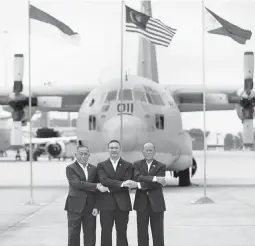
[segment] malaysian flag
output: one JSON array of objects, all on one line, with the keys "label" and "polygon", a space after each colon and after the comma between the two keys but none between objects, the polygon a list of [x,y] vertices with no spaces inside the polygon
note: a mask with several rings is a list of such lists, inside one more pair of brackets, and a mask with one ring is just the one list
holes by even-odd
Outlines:
[{"label": "malaysian flag", "polygon": [[126,9],[126,31],[129,32],[135,32],[140,34],[151,41],[153,43],[157,45],[161,45],[167,47],[168,47],[177,30],[166,25],[159,20],[151,17],[143,13],[137,11],[125,5]]}]

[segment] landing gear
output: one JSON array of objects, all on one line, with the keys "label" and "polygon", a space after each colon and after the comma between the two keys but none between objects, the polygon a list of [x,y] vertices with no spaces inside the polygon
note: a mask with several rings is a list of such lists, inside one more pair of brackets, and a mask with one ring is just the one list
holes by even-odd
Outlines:
[{"label": "landing gear", "polygon": [[191,180],[191,176],[193,176],[194,176],[197,170],[197,164],[194,158],[193,157],[193,161],[191,171],[191,175],[190,174],[190,170],[189,168],[182,171],[180,171],[173,176],[178,177],[179,177],[179,186],[184,187],[190,186],[192,185]]},{"label": "landing gear", "polygon": [[[32,155],[33,161],[37,161],[38,160],[38,156],[37,152],[34,152]],[[30,151],[28,151],[30,150],[26,151],[26,160],[29,161],[30,161]]]},{"label": "landing gear", "polygon": [[179,186],[183,187],[188,186],[192,185],[191,184],[190,176],[190,172],[189,168],[182,171],[179,171]]},{"label": "landing gear", "polygon": [[21,161],[20,150],[17,150],[17,151],[15,158],[17,162],[17,160]]}]

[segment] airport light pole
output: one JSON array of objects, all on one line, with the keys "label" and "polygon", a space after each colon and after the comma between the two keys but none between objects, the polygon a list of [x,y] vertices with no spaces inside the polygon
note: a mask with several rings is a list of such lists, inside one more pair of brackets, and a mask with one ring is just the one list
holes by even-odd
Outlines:
[{"label": "airport light pole", "polygon": [[198,199],[195,203],[199,204],[203,204],[214,203],[214,201],[208,197],[207,196],[206,192],[207,184],[206,167],[207,155],[207,150],[206,131],[206,95],[205,76],[205,30],[205,13],[204,0],[202,0],[202,5],[201,3],[202,9],[202,70],[203,90],[203,127],[204,147],[204,196]]}]

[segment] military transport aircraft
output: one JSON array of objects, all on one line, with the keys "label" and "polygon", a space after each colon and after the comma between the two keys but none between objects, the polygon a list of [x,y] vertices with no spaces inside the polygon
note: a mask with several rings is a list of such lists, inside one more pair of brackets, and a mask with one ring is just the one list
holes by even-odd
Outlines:
[{"label": "military transport aircraft", "polygon": [[[91,154],[91,162],[95,163],[108,157],[107,142],[112,139],[120,140],[123,146],[122,156],[131,162],[142,157],[141,150],[144,143],[150,141],[155,144],[157,151],[157,159],[167,165],[167,169],[174,172],[174,176],[179,178],[179,185],[184,186],[190,185],[191,169],[195,172],[196,168],[196,162],[192,153],[192,140],[188,133],[183,130],[181,112],[203,111],[203,85],[192,86],[165,84],[159,84],[158,77],[155,46],[141,36],[139,46],[138,75],[127,75],[121,88],[120,78],[113,79],[103,84],[89,83],[65,85],[58,87],[53,84],[46,84],[41,87],[31,87],[32,97],[32,108],[44,111],[79,111],[77,122],[77,138],[89,146]],[[206,88],[205,99],[206,110],[236,110],[238,117],[242,120],[244,127],[244,142],[247,146],[253,143],[252,131],[251,127],[254,116],[254,102],[253,81],[254,57],[252,52],[245,52],[244,57],[244,88],[239,90],[238,86],[229,88],[224,87]],[[15,79],[13,88],[1,88],[0,93],[0,104],[9,106],[12,110],[12,115],[16,128],[16,137],[12,144],[19,141],[20,131],[22,123],[29,120],[28,110],[29,98],[22,84],[23,70],[23,55],[15,54]],[[151,16],[151,1],[142,1],[141,6],[141,12]]]}]

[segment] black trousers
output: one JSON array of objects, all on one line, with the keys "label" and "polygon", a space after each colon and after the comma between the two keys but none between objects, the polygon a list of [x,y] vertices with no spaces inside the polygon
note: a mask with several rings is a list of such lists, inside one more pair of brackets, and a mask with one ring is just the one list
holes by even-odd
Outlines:
[{"label": "black trousers", "polygon": [[112,231],[114,222],[115,222],[116,234],[117,234],[116,245],[119,246],[128,246],[127,235],[127,226],[129,219],[129,211],[122,211],[118,208],[117,210],[113,211],[100,211],[101,234],[101,246],[112,246]]},{"label": "black trousers", "polygon": [[137,224],[138,242],[138,246],[149,246],[149,240],[148,225],[150,219],[150,223],[152,234],[153,242],[153,246],[164,246],[164,212],[153,212],[153,211],[150,204],[149,198],[148,197],[147,205],[146,209],[143,211],[137,211]]},{"label": "black trousers", "polygon": [[92,211],[80,213],[69,212],[68,210],[67,214],[68,220],[68,246],[80,246],[80,238],[81,224],[83,228],[83,236],[84,246],[95,246],[96,242],[96,217],[92,215]]}]

